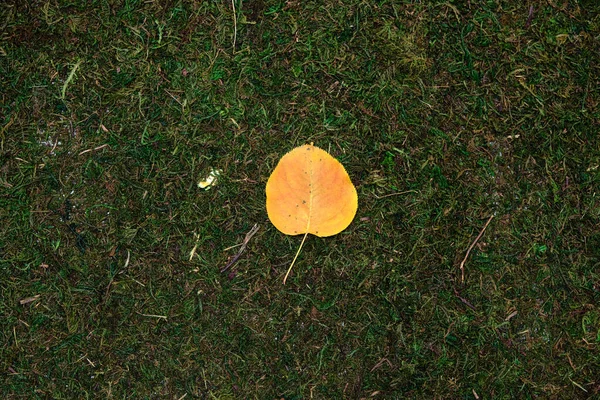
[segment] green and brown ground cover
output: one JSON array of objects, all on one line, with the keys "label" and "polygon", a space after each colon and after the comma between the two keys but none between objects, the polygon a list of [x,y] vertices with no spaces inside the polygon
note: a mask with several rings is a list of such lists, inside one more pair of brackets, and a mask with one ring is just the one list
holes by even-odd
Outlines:
[{"label": "green and brown ground cover", "polygon": [[[0,393],[1,398],[210,399],[248,398],[325,399],[344,398],[533,399],[593,398],[600,395],[600,5],[595,1],[304,1],[12,0],[0,5]],[[309,237],[286,285],[281,280],[302,238],[282,235],[267,221],[264,184],[280,157],[294,147],[311,141],[343,162],[358,191],[359,207],[355,220],[343,233],[329,238]],[[206,191],[196,186],[214,168],[223,170],[217,185]],[[235,264],[225,271],[245,237],[255,224],[259,226]]]}]

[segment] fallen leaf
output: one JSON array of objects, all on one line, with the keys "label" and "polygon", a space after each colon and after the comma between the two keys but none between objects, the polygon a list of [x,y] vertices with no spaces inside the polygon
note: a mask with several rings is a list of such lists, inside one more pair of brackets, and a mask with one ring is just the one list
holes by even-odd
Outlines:
[{"label": "fallen leaf", "polygon": [[294,259],[284,279],[285,282],[308,234],[324,237],[335,235],[344,230],[353,220],[358,207],[357,192],[342,164],[326,152],[310,143],[296,148],[283,156],[272,173],[266,185],[266,206],[269,219],[278,230],[287,235],[305,235]]}]

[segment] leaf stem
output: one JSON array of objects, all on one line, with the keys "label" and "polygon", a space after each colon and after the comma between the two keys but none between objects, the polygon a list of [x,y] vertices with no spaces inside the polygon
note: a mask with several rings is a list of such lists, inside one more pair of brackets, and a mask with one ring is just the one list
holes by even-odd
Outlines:
[{"label": "leaf stem", "polygon": [[286,281],[299,254],[303,245],[308,234],[308,232],[306,232],[301,243],[293,260],[284,278],[283,283],[284,285],[286,282]]}]

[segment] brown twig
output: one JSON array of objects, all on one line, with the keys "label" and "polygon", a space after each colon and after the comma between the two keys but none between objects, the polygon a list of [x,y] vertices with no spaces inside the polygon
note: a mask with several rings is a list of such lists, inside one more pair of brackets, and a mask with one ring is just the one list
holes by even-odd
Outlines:
[{"label": "brown twig", "polygon": [[237,261],[245,249],[247,245],[250,240],[259,229],[259,225],[255,224],[253,227],[245,236],[242,243],[239,245],[241,246],[238,252],[228,264],[223,268],[222,268],[220,272],[222,273],[226,271],[237,262]]},{"label": "brown twig", "polygon": [[454,293],[457,298],[464,304],[473,310],[476,310],[475,306],[468,301],[468,300],[461,296],[459,292],[455,289],[454,288]]},{"label": "brown twig", "polygon": [[534,15],[534,7],[532,4],[529,9],[528,17],[526,21],[525,27],[527,30],[530,26]]},{"label": "brown twig", "polygon": [[464,265],[470,253],[480,238],[481,238],[487,227],[495,215],[491,215],[480,232],[473,242],[472,242],[467,251],[464,258],[460,264],[461,276],[461,284],[464,283]]}]

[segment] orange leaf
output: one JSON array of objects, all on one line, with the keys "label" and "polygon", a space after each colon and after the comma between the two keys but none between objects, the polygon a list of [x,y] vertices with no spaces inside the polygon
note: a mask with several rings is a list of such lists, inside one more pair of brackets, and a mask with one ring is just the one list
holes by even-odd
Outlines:
[{"label": "orange leaf", "polygon": [[305,234],[301,247],[308,233],[321,237],[332,236],[342,231],[352,222],[357,210],[358,203],[356,190],[342,164],[325,151],[311,144],[297,147],[282,157],[269,179],[266,186],[266,207],[269,218],[275,227],[283,233],[289,235]]}]

